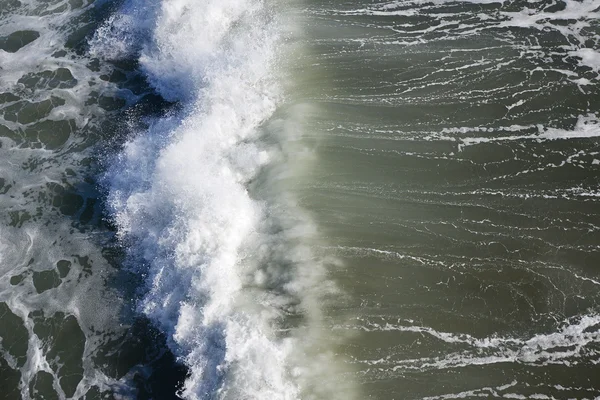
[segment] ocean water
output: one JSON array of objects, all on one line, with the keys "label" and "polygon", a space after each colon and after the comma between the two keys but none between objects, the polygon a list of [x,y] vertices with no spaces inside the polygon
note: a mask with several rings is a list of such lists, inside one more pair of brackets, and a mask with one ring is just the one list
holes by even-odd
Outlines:
[{"label": "ocean water", "polygon": [[0,399],[448,399],[465,398],[544,399],[592,399],[600,397],[600,53],[600,1],[434,0],[363,1],[313,0],[0,0]]}]

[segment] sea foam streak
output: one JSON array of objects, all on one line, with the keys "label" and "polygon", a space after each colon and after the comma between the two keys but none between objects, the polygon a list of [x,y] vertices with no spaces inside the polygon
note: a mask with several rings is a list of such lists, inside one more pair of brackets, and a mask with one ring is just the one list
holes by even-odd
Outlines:
[{"label": "sea foam streak", "polygon": [[165,117],[151,121],[150,127],[127,143],[106,176],[109,207],[119,228],[119,233],[129,244],[132,261],[146,277],[147,287],[139,308],[167,334],[170,346],[189,368],[189,375],[181,394],[184,398],[287,399],[305,397],[302,381],[308,375],[299,366],[298,335],[276,327],[286,314],[301,314],[309,320],[320,314],[307,294],[320,277],[320,266],[313,264],[311,273],[301,273],[295,260],[311,258],[296,247],[284,255],[281,226],[278,234],[266,233],[277,229],[266,203],[253,200],[246,189],[247,184],[269,160],[269,153],[257,140],[261,124],[273,114],[280,97],[273,71],[280,39],[277,24],[265,3],[252,0],[211,0],[203,2],[188,0],[164,1],[157,5],[139,1],[130,2],[99,31],[91,42],[91,52],[108,58],[137,57],[152,86],[167,100],[180,102],[181,108]]}]

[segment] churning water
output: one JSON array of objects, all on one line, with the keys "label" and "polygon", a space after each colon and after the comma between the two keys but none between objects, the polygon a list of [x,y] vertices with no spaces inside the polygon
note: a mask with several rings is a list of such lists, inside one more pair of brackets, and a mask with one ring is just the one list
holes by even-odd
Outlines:
[{"label": "churning water", "polygon": [[452,398],[591,399],[600,396],[600,168],[600,1],[432,0],[387,1],[283,0],[0,0],[0,379],[0,399],[448,399]]}]

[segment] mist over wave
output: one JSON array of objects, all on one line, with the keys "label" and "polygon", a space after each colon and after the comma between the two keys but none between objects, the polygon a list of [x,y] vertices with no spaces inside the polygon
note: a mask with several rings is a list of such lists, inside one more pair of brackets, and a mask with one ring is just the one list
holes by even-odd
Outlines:
[{"label": "mist over wave", "polygon": [[323,263],[310,252],[306,242],[315,232],[309,221],[288,197],[255,199],[247,187],[261,175],[262,184],[254,185],[259,198],[261,191],[273,193],[274,173],[264,172],[271,159],[281,159],[280,146],[267,145],[260,138],[269,135],[265,125],[283,99],[278,80],[278,51],[282,44],[282,28],[273,11],[275,5],[259,1],[237,0],[198,2],[181,0],[148,4],[142,1],[127,2],[91,39],[91,54],[108,59],[136,57],[151,86],[165,99],[178,104],[161,118],[148,119],[146,131],[134,132],[104,177],[110,211],[118,228],[118,234],[128,248],[130,267],[146,278],[138,308],[166,334],[171,348],[190,370],[181,394],[184,398],[277,399],[310,398],[334,390],[324,383],[311,384],[311,380],[333,368],[334,362],[319,331],[322,296],[336,291],[326,279]]}]

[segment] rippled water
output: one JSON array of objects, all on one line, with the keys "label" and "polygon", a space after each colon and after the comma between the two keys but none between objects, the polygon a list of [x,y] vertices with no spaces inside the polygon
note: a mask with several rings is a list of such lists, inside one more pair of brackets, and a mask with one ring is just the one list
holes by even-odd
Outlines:
[{"label": "rippled water", "polygon": [[595,398],[600,395],[597,377],[600,351],[600,279],[599,146],[600,1],[444,1],[348,2],[319,0],[283,2],[241,0],[79,1],[0,0],[0,398],[304,399]]},{"label": "rippled water", "polygon": [[352,321],[334,326],[334,332],[355,332],[346,349],[365,397],[386,398],[595,398],[598,394],[597,373],[599,328],[598,303],[599,227],[598,200],[599,126],[598,116],[598,2],[408,2],[374,3],[327,2],[309,5],[304,13],[314,51],[312,66],[320,85],[302,94],[313,106],[309,127],[318,144],[314,170],[299,187],[306,207],[314,211],[329,244],[321,251],[338,256],[345,264],[335,273],[349,297],[337,311],[352,315]]}]

